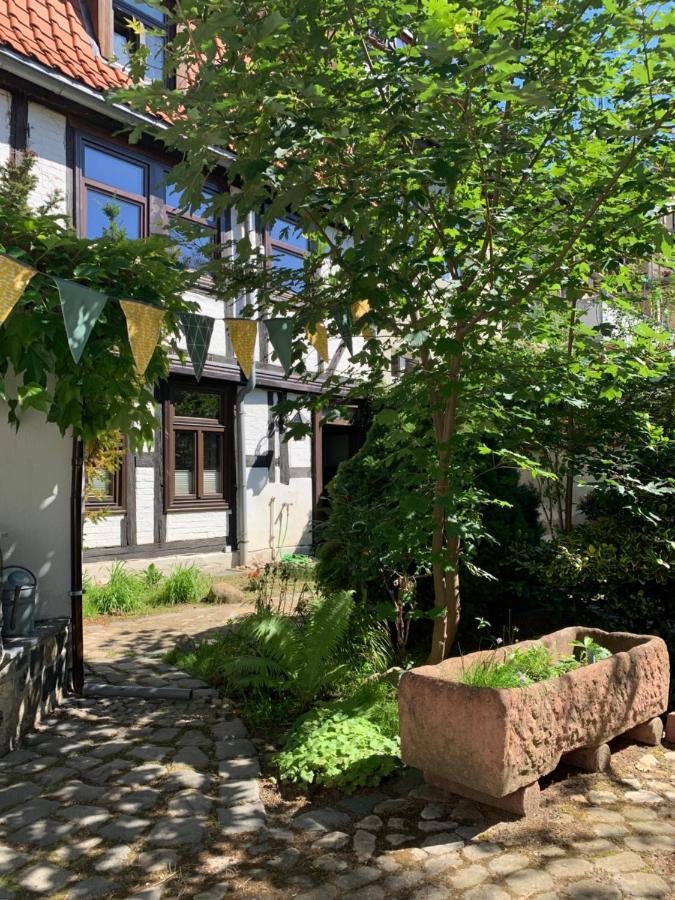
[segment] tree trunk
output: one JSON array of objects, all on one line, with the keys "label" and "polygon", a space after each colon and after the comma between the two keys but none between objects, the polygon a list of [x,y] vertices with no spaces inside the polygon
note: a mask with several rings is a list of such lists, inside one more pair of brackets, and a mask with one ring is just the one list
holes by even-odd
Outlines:
[{"label": "tree trunk", "polygon": [[448,537],[446,533],[447,502],[453,453],[452,443],[456,432],[458,395],[457,391],[462,357],[458,354],[452,360],[449,372],[449,380],[454,386],[447,404],[441,415],[434,416],[435,438],[439,446],[438,459],[438,473],[434,494],[432,550],[432,569],[434,584],[435,606],[445,608],[445,614],[434,621],[431,650],[427,662],[434,665],[448,656],[456,636],[460,619],[460,585],[459,574],[460,540],[458,535]]}]

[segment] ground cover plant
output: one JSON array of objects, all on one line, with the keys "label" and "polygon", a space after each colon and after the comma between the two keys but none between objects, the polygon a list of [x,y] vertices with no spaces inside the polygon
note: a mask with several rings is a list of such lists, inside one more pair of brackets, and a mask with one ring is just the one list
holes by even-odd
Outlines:
[{"label": "ground cover plant", "polygon": [[141,573],[131,572],[123,562],[116,562],[111,565],[107,581],[100,585],[85,579],[85,591],[83,601],[83,613],[86,618],[101,615],[125,615],[149,612],[158,607],[174,606],[180,604],[193,604],[206,600],[212,579],[203,575],[196,565],[179,565],[166,577],[152,563]]}]

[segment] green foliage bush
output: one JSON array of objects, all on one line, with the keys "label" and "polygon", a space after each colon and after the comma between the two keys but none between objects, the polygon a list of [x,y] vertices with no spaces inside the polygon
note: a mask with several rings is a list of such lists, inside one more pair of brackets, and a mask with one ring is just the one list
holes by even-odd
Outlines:
[{"label": "green foliage bush", "polygon": [[196,565],[179,564],[175,570],[169,575],[161,586],[157,595],[156,602],[162,605],[171,605],[197,603],[204,599],[209,590],[210,580],[202,574]]},{"label": "green foliage bush", "polygon": [[282,752],[275,757],[281,780],[334,788],[350,793],[359,787],[376,785],[400,766],[400,753],[398,741],[386,736],[371,720],[364,716],[348,714],[339,710],[318,708],[300,719],[289,734]]},{"label": "green foliage bush", "polygon": [[519,688],[532,684],[559,677],[575,669],[611,656],[610,651],[594,642],[590,637],[580,641],[571,642],[575,653],[558,659],[553,658],[549,649],[540,644],[534,644],[526,648],[516,648],[501,663],[494,654],[463,671],[461,682],[474,687],[509,688]]}]

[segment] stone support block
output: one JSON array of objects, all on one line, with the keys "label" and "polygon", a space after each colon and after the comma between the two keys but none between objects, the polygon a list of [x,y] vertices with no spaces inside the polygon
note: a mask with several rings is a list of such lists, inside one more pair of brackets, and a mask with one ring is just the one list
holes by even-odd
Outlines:
[{"label": "stone support block", "polygon": [[424,772],[424,777],[426,782],[439,790],[439,799],[448,794],[453,794],[506,811],[519,816],[526,816],[534,813],[538,810],[540,802],[540,788],[538,780],[502,797],[491,796],[452,781],[446,780],[436,775],[432,772]]},{"label": "stone support block", "polygon": [[655,717],[625,732],[624,737],[634,741],[652,746],[658,746],[662,741],[664,730],[663,723],[660,717]]},{"label": "stone support block", "polygon": [[671,743],[675,743],[675,712],[672,712],[667,715],[666,723],[665,736],[665,740]]},{"label": "stone support block", "polygon": [[594,747],[581,748],[565,754],[562,758],[562,762],[574,767],[591,772],[603,772],[608,770],[611,762],[611,752],[608,744],[604,743]]}]

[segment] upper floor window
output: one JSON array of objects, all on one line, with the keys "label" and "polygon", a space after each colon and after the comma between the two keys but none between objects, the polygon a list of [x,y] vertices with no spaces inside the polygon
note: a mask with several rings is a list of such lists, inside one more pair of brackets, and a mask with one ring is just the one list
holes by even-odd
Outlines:
[{"label": "upper floor window", "polygon": [[[164,50],[166,38],[166,23],[164,14],[155,7],[133,0],[113,0],[113,15],[114,29],[113,50],[118,62],[123,66],[128,66],[132,54],[143,44],[147,49],[146,68],[147,80],[163,80]],[[133,19],[140,23],[140,31],[133,27]]]},{"label": "upper floor window", "polygon": [[169,233],[175,238],[181,260],[188,269],[198,269],[213,259],[217,246],[222,240],[221,222],[211,214],[209,207],[211,199],[216,195],[215,189],[205,188],[202,193],[204,200],[203,204],[197,209],[189,212],[184,209],[182,194],[174,185],[168,185],[165,189],[165,201],[168,219]]},{"label": "upper floor window", "polygon": [[148,166],[134,158],[121,153],[113,153],[95,144],[83,143],[80,162],[82,176],[81,231],[85,237],[94,238],[101,236],[110,224],[109,212],[114,211],[116,224],[123,229],[127,237],[134,239],[146,236],[147,232],[149,199],[148,194],[149,173]]},{"label": "upper floor window", "polygon": [[[294,220],[285,218],[276,220],[268,229],[266,233],[266,254],[271,260],[272,267],[290,271],[284,283],[287,290],[296,293],[302,290],[303,284],[302,274],[305,258],[310,249],[310,242]],[[297,275],[292,274],[297,271]]]}]

